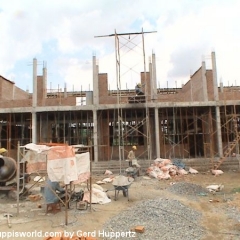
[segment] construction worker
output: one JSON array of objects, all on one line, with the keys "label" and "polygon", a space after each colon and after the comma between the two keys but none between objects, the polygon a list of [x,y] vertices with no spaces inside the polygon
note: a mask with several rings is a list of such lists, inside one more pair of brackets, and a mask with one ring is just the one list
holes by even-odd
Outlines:
[{"label": "construction worker", "polygon": [[43,195],[44,194],[45,201],[47,204],[52,203],[56,203],[60,201],[65,195],[65,189],[61,188],[59,182],[53,182],[49,179],[48,178],[45,184],[44,191]]},{"label": "construction worker", "polygon": [[2,157],[6,156],[7,152],[8,151],[4,148],[0,148],[0,157]]},{"label": "construction worker", "polygon": [[138,83],[135,87],[136,96],[137,95],[144,95],[144,93],[142,91],[142,87],[141,83]]},{"label": "construction worker", "polygon": [[129,151],[128,155],[129,167],[133,167],[136,168],[137,175],[139,176],[140,174],[140,170],[141,166],[139,165],[135,156],[135,152],[137,149],[137,147],[136,146],[132,146],[132,150]]},{"label": "construction worker", "polygon": [[132,146],[132,150],[130,150],[127,157],[129,159],[126,161],[129,161],[129,167],[132,167],[132,162],[134,158],[135,160],[135,152],[137,148],[135,147],[137,146]]}]

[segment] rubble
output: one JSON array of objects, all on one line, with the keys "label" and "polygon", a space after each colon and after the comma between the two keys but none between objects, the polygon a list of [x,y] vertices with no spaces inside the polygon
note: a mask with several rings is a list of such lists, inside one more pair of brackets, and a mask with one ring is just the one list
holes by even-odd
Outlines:
[{"label": "rubble", "polygon": [[[122,232],[126,232],[131,230],[131,226],[140,226],[136,232],[135,238],[139,240],[153,239],[157,239],[192,240],[192,239],[199,240],[203,237],[205,233],[205,229],[200,226],[201,217],[201,213],[194,210],[176,200],[163,198],[158,198],[153,200],[147,200],[143,201],[128,209],[124,211],[112,218],[107,221],[104,226],[105,231]],[[122,237],[121,240],[126,240],[130,238],[127,237]],[[107,238],[103,239],[106,240]]]}]

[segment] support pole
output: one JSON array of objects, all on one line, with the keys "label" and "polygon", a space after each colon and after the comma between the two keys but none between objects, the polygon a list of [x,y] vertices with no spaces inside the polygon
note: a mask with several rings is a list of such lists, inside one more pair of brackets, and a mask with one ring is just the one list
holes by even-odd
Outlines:
[{"label": "support pole", "polygon": [[147,146],[148,160],[151,160],[152,158],[151,140],[150,132],[149,119],[149,109],[148,105],[149,97],[149,92],[147,80],[146,73],[146,68],[145,51],[144,35],[143,28],[142,30],[142,35],[143,53],[144,71],[145,94],[146,104],[145,102],[146,116],[146,126]]},{"label": "support pole", "polygon": [[67,183],[65,186],[65,224],[67,227],[68,223],[68,195],[67,188],[68,190],[67,185]]},{"label": "support pole", "polygon": [[17,172],[16,176],[17,184],[17,217],[19,214],[19,199],[20,183],[20,178],[19,180],[20,176],[20,144],[18,140],[17,151]]},{"label": "support pole", "polygon": [[159,120],[158,109],[156,106],[154,110],[155,110],[155,134],[156,144],[157,142],[156,147],[156,157],[159,158],[160,158],[160,146],[159,131]]},{"label": "support pole", "polygon": [[212,65],[213,81],[214,95],[214,99],[216,102],[216,123],[217,137],[218,149],[219,157],[221,158],[223,157],[222,140],[221,127],[220,112],[220,108],[218,105],[219,98],[218,93],[217,75],[216,65],[216,61],[215,52],[212,52],[211,57],[212,55]]},{"label": "support pole", "polygon": [[97,111],[95,108],[93,111],[93,121],[94,125],[93,130],[94,146],[94,162],[98,162],[98,126],[97,115]]}]

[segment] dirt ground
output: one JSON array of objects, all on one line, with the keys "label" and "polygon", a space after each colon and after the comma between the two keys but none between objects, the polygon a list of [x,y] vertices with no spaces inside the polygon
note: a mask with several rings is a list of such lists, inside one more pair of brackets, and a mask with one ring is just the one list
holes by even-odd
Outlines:
[{"label": "dirt ground", "polygon": [[[134,205],[138,202],[143,200],[156,198],[160,197],[177,199],[188,206],[201,212],[203,216],[201,225],[207,230],[208,234],[203,240],[212,239],[240,239],[240,220],[229,218],[225,209],[233,209],[233,212],[240,211],[240,172],[236,171],[229,171],[220,176],[215,177],[208,172],[195,175],[187,175],[173,178],[169,180],[163,180],[159,181],[155,179],[146,180],[142,176],[138,177],[129,189],[129,200],[120,193],[116,202],[114,199],[114,191],[106,192],[112,201],[110,203],[102,205],[98,204],[94,204],[86,210],[77,210],[72,203],[70,210],[66,211],[62,208],[62,211],[55,214],[45,214],[46,210],[42,199],[35,202],[23,200],[20,201],[20,213],[17,217],[16,201],[12,200],[1,195],[0,204],[0,210],[1,214],[0,219],[0,239],[7,239],[7,236],[3,237],[3,234],[9,234],[9,239],[44,239],[40,232],[57,232],[62,231],[80,234],[87,231],[90,234],[95,231],[102,230],[105,222],[112,217],[129,207]],[[203,187],[213,184],[224,184],[224,189],[215,195],[209,194],[206,196],[199,196],[197,201],[184,195],[175,195],[166,190],[171,183],[181,181],[194,183]],[[24,237],[16,237],[16,232],[35,232],[35,235]],[[7,219],[2,215],[7,212],[12,214],[11,220],[12,228],[7,227]],[[101,186],[105,189],[112,190],[113,188],[111,182]],[[104,178],[104,175],[93,176],[93,183]],[[34,194],[38,189],[32,189]],[[40,203],[43,208],[38,208]],[[133,226],[129,226],[130,230]]]}]

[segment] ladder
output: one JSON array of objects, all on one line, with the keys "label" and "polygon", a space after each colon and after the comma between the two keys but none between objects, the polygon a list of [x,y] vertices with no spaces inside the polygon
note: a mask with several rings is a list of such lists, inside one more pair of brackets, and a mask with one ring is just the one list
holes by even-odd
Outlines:
[{"label": "ladder", "polygon": [[237,132],[236,135],[236,137],[233,142],[230,142],[228,147],[224,153],[224,155],[216,166],[216,168],[217,170],[226,158],[227,157],[228,157],[231,152],[235,147],[238,143],[240,139],[240,132]]}]

